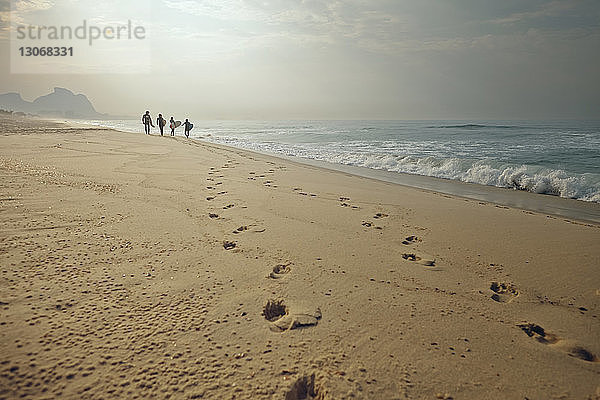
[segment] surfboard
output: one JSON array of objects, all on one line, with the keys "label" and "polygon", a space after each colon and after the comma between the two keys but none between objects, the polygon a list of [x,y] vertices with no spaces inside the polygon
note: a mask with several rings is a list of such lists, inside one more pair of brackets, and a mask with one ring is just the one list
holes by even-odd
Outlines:
[{"label": "surfboard", "polygon": [[190,123],[189,128],[190,132],[193,128],[193,124]]},{"label": "surfboard", "polygon": [[163,128],[166,124],[166,120],[163,119],[161,122],[161,126],[163,126]]},{"label": "surfboard", "polygon": [[177,127],[181,126],[182,122],[180,121],[175,121],[175,128],[179,128]]}]

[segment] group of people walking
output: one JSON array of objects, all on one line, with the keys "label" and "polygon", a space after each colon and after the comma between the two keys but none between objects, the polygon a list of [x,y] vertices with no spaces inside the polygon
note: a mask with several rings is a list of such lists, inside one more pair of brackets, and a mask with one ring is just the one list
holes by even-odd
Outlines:
[{"label": "group of people walking", "polygon": [[[142,123],[144,124],[145,132],[146,134],[150,135],[150,127],[154,127],[153,121],[149,111],[146,111],[142,118]],[[163,136],[163,131],[167,121],[163,117],[159,112],[156,122],[158,127],[160,131],[160,135]],[[189,133],[193,126],[186,117],[185,121],[180,125],[184,127],[185,135],[189,139]],[[172,115],[169,121],[169,127],[171,130],[171,136],[175,136],[175,129],[179,126]]]}]

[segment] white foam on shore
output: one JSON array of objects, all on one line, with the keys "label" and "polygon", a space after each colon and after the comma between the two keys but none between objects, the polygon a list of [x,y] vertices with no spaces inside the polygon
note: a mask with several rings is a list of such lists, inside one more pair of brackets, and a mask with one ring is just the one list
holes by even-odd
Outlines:
[{"label": "white foam on shore", "polygon": [[596,174],[570,174],[564,171],[532,166],[503,164],[489,160],[473,160],[457,158],[440,158],[433,156],[422,157],[406,156],[366,152],[349,152],[336,149],[328,150],[327,146],[316,147],[296,144],[268,143],[259,143],[232,138],[212,136],[205,138],[212,142],[263,152],[292,156],[346,165],[364,167],[372,169],[427,176],[526,191],[534,193],[552,195],[584,201],[600,203],[600,177]]}]

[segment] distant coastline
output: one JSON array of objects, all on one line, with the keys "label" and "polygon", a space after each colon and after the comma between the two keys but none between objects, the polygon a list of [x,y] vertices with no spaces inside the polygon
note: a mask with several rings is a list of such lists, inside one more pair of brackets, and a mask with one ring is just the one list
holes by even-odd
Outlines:
[{"label": "distant coastline", "polygon": [[20,93],[14,92],[0,94],[0,108],[6,112],[21,113],[42,117],[57,118],[82,119],[96,119],[100,120],[123,119],[131,118],[131,116],[116,116],[98,112],[85,94],[76,94],[70,90],[65,88],[55,87],[53,92],[39,97],[30,102],[23,99]]}]

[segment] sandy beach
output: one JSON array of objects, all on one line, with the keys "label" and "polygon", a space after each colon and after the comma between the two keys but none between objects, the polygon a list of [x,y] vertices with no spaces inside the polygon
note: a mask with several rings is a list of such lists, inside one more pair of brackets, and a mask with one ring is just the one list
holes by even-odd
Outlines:
[{"label": "sandy beach", "polygon": [[600,224],[574,220],[412,188],[199,141],[68,126],[62,123],[0,119],[0,398],[63,399],[313,399],[600,399]]}]

